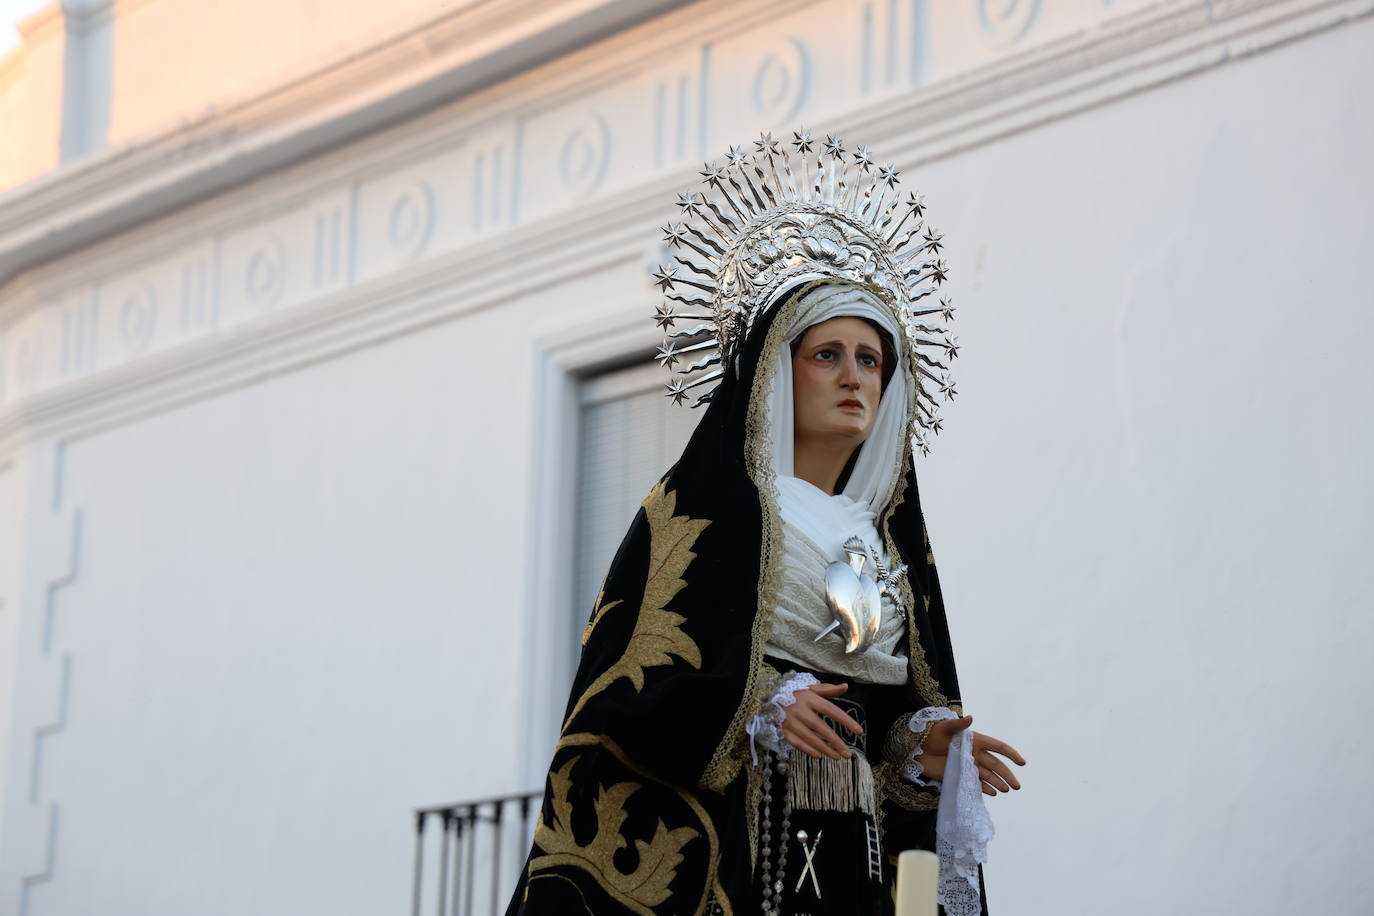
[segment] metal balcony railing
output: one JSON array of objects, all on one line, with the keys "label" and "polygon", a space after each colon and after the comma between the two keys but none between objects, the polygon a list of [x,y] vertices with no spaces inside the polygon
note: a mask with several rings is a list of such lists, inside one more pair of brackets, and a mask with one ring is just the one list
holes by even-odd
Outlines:
[{"label": "metal balcony railing", "polygon": [[[427,912],[445,916],[470,916],[481,911],[481,901],[489,901],[490,916],[501,914],[515,885],[517,871],[522,865],[531,840],[531,815],[537,808],[539,793],[525,793],[415,809],[415,848],[412,897],[412,916]],[[429,868],[437,874],[437,880],[425,883]],[[427,870],[426,859],[434,862]]]},{"label": "metal balcony railing", "polygon": [[[415,850],[412,901],[412,916],[435,912],[440,916],[473,916],[480,901],[489,901],[490,916],[500,916],[513,890],[531,840],[531,816],[536,812],[541,794],[532,792],[415,809]],[[896,891],[898,916],[935,916],[938,860],[932,852],[914,851],[902,853]],[[436,862],[437,882],[425,885],[427,858]]]}]

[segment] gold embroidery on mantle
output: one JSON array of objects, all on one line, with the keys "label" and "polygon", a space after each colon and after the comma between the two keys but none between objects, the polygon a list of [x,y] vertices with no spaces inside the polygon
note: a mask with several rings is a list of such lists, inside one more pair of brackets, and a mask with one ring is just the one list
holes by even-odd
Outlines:
[{"label": "gold embroidery on mantle", "polygon": [[572,807],[567,798],[571,783],[571,771],[582,758],[574,755],[560,770],[549,772],[552,791],[550,801],[555,818],[552,823],[546,822],[542,812],[536,825],[535,842],[544,853],[530,863],[531,873],[557,866],[574,866],[588,872],[608,894],[637,913],[653,916],[653,909],[670,897],[668,886],[676,875],[676,867],[683,861],[682,846],[701,834],[688,826],[669,830],[660,819],[651,840],[635,839],[634,845],[638,853],[638,864],[632,873],[621,872],[614,864],[613,855],[627,844],[620,828],[628,816],[624,807],[627,799],[642,787],[639,783],[625,782],[600,787],[594,805],[597,826],[595,837],[586,845],[577,842],[572,830]]},{"label": "gold embroidery on mantle", "polygon": [[874,767],[874,778],[880,806],[885,801],[891,802],[899,807],[909,811],[930,811],[938,809],[940,795],[937,789],[920,787],[901,777],[899,768],[885,761]]},{"label": "gold embroidery on mantle", "polygon": [[934,721],[927,722],[919,732],[912,732],[908,724],[916,712],[908,712],[898,717],[890,727],[884,743],[883,759],[900,767],[910,760],[924,742],[934,724]]},{"label": "gold embroidery on mantle", "polygon": [[[707,860],[707,871],[702,900],[697,912],[704,909],[713,887],[717,890],[721,899],[725,901],[724,911],[730,913],[728,902],[720,888],[718,876],[719,854],[718,836],[711,818],[693,793],[680,787],[662,783],[631,759],[618,744],[606,736],[587,733],[577,733],[564,736],[558,743],[555,754],[567,748],[599,745],[626,767],[645,779],[672,790],[695,814],[703,828],[708,845]],[[532,862],[530,873],[534,871]]]},{"label": "gold embroidery on mantle", "polygon": [[[589,685],[564,723],[565,731],[589,700],[623,676],[631,680],[637,692],[644,688],[644,668],[671,664],[674,654],[696,669],[702,662],[698,645],[679,627],[685,618],[664,608],[687,584],[681,577],[697,555],[691,549],[710,521],[675,515],[676,493],[665,490],[665,481],[659,481],[642,503],[650,526],[650,557],[643,597],[634,631],[621,658]],[[600,610],[590,626],[594,627],[610,607]]]},{"label": "gold embroidery on mantle", "polygon": [[595,604],[595,610],[591,619],[584,629],[581,639],[581,644],[585,646],[590,638],[592,632],[604,614],[623,603],[620,599],[607,604],[603,604],[604,596],[604,582],[599,592]]},{"label": "gold embroidery on mantle", "polygon": [[528,901],[529,887],[535,880],[560,880],[567,884],[578,896],[586,916],[597,916],[587,902],[581,888],[572,879],[565,875],[556,873],[547,874],[532,874],[527,881],[523,898],[524,903]]}]

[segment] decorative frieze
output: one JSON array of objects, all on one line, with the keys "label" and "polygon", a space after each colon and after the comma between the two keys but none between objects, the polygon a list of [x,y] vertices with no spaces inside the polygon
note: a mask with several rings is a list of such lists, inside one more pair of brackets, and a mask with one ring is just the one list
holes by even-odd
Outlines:
[{"label": "decorative frieze", "polygon": [[[1157,79],[1175,78],[1179,66],[1209,66],[1228,33],[1276,43],[1336,19],[1369,13],[1370,1],[1331,4],[1304,0],[1247,0],[1218,7],[1190,0],[1028,0],[944,4],[915,0],[825,1],[803,4],[705,4],[662,18],[662,34],[643,31],[628,49],[609,37],[593,52],[548,64],[545,72],[452,105],[451,116],[426,118],[428,134],[347,169],[345,150],[330,154],[335,166],[316,177],[299,169],[222,198],[224,217],[207,203],[37,269],[0,293],[0,441],[6,437],[5,414],[25,400],[84,378],[317,303],[385,278],[411,274],[514,231],[624,203],[624,195],[671,177],[689,179],[702,160],[723,154],[720,144],[763,129],[784,130],[803,122],[821,128],[861,120],[867,140],[908,168],[912,159],[1000,135],[1078,103],[1044,87],[1083,83],[1084,68],[1104,68],[1104,55],[1133,56],[1137,65],[1110,77],[1143,86],[1152,54],[1168,64]],[[1073,93],[1110,93],[1105,78]],[[1027,94],[1025,102],[1009,103],[1005,85]],[[1187,40],[1203,50],[1187,58]],[[902,141],[878,146],[883,134]]]}]

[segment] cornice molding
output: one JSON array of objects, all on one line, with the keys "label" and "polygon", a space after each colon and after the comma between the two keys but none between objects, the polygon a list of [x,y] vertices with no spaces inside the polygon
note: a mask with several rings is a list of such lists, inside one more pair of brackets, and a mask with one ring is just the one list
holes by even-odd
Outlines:
[{"label": "cornice molding", "polygon": [[[641,256],[655,223],[643,212],[628,218],[624,209],[607,208],[600,218],[581,220],[574,234],[557,221],[448,256],[343,291],[304,308],[265,316],[228,334],[211,336],[25,399],[0,412],[0,461],[26,442],[55,438],[72,441],[187,403],[250,384],[471,313],[498,306],[547,287],[605,270]],[[538,245],[550,253],[535,269],[515,251]]]},{"label": "cornice molding", "polygon": [[[511,0],[502,4],[482,3],[463,8],[288,84],[143,140],[102,152],[0,194],[0,287],[18,272],[293,163],[374,133],[681,6],[685,0]],[[109,15],[108,4],[90,14]]]},{"label": "cornice molding", "polygon": [[40,40],[48,37],[45,33],[61,28],[64,18],[64,13],[59,2],[55,2],[34,11],[21,19],[16,26],[24,43]]},{"label": "cornice molding", "polygon": [[[680,168],[566,211],[486,236],[480,241],[179,345],[21,398],[0,409],[0,462],[26,441],[57,437],[69,440],[503,303],[581,275],[649,259],[656,225],[666,217],[672,192],[695,180],[695,171]],[[853,110],[817,126],[864,137],[906,169],[1273,47],[1374,15],[1374,0],[1259,0],[1210,4],[1210,10],[1182,1],[1157,5],[992,63],[975,71]],[[378,156],[413,157],[414,149],[395,150],[395,137],[373,138]],[[320,193],[320,188],[284,183],[275,193],[293,197]],[[541,250],[539,259],[523,259],[511,252]],[[261,212],[273,207],[258,200],[251,205]],[[653,297],[646,281],[645,302]]]},{"label": "cornice molding", "polygon": [[911,167],[950,156],[1034,126],[1072,115],[1181,78],[1374,15],[1374,0],[1221,0],[1201,3],[1171,0],[1125,14],[1099,26],[990,63],[957,78],[908,94],[905,98],[853,114],[845,130],[868,137],[882,134],[884,123],[913,123],[921,127],[884,139],[884,154]]}]

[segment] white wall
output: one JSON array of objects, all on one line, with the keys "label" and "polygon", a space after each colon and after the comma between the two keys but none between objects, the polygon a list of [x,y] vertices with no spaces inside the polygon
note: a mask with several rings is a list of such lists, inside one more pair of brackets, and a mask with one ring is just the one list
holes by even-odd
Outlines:
[{"label": "white wall", "polygon": [[[11,733],[10,720],[15,698],[15,669],[19,643],[19,621],[22,604],[22,570],[25,512],[21,478],[14,459],[0,461],[0,736],[5,736],[6,741],[0,748],[0,786],[8,785],[9,769],[8,737]],[[5,828],[4,808],[0,805],[0,836]]]},{"label": "white wall", "polygon": [[1016,913],[1206,913],[1369,912],[1374,902],[1365,838],[1374,807],[1359,788],[1374,742],[1366,663],[1374,636],[1374,572],[1365,557],[1374,540],[1373,295],[1363,268],[1374,241],[1374,177],[1363,162],[1374,145],[1374,23],[1366,21],[924,167],[919,176],[949,238],[962,294],[959,401],[921,477],[926,509],[974,726],[1012,741],[1028,758],[1023,792],[990,802],[999,830],[988,872],[990,901]]},{"label": "white wall", "polygon": [[416,804],[505,791],[516,754],[518,689],[512,664],[524,598],[522,578],[481,573],[512,567],[511,545],[522,542],[528,455],[504,415],[527,400],[528,350],[482,342],[502,335],[507,316],[488,313],[84,440],[67,448],[64,497],[82,513],[84,542],[78,579],[61,605],[58,640],[71,662],[68,728],[54,741],[43,779],[61,798],[59,874],[81,877],[44,887],[41,912],[182,913],[387,912],[405,898],[410,866],[406,811]]},{"label": "white wall", "polygon": [[[312,161],[32,271],[0,292],[0,463],[1,520],[0,570],[23,568],[18,585],[0,582],[0,663],[10,625],[14,646],[5,797],[0,819],[0,912],[51,913],[384,913],[408,901],[412,806],[526,789],[542,767],[561,703],[571,625],[566,420],[577,375],[653,341],[646,268],[693,149],[657,159],[639,134],[597,151],[587,111],[605,111],[612,133],[643,124],[660,72],[634,56],[658,41],[680,47],[670,72],[742,12],[726,3],[703,9]],[[1246,16],[1175,2],[1144,10],[1193,43],[1185,55],[1132,27],[1106,29],[1101,47],[1084,4],[1047,5],[1038,50],[997,44],[972,77],[871,91],[816,84],[791,115],[840,125],[894,159],[947,235],[960,341],[958,398],[920,478],[969,707],[979,728],[1014,742],[1030,759],[1023,792],[990,802],[999,829],[987,875],[991,902],[1001,913],[1358,912],[1374,907],[1374,883],[1356,855],[1374,808],[1355,788],[1374,743],[1363,727],[1373,710],[1357,674],[1370,625],[1374,434],[1366,344],[1374,325],[1362,262],[1374,239],[1365,151],[1374,147],[1373,19],[1292,25],[1331,11],[1308,3],[1236,5]],[[472,174],[510,111],[524,145],[523,208],[485,226],[472,218]],[[813,46],[809,73],[842,73],[847,37],[867,8],[815,3],[786,24]],[[1015,67],[1094,66],[1098,85],[1020,97],[995,82]],[[557,173],[564,136],[629,166],[593,183]],[[711,73],[773,71],[742,32],[715,48]],[[186,264],[218,264],[208,312],[187,308]],[[338,272],[320,252],[335,212],[351,234]],[[742,97],[713,111],[714,131],[760,121]],[[405,206],[430,222],[418,247],[386,221]],[[948,47],[916,83],[953,71]]]}]

